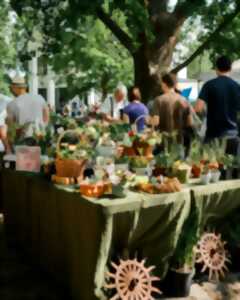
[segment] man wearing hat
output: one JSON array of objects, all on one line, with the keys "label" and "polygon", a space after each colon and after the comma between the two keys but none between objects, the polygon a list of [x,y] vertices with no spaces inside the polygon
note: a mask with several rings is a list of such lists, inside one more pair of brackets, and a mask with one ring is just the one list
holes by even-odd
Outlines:
[{"label": "man wearing hat", "polygon": [[49,119],[49,110],[46,102],[41,95],[34,95],[27,92],[27,85],[24,78],[20,77],[15,77],[12,81],[10,88],[12,92],[16,99],[10,102],[7,107],[7,120],[8,124],[15,123],[20,124],[18,125],[23,125],[27,123],[37,123],[40,125],[44,125],[48,123]]}]

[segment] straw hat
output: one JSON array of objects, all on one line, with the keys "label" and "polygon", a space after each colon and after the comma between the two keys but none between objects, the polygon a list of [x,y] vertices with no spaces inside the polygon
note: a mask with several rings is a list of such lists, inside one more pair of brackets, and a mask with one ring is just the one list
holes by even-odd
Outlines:
[{"label": "straw hat", "polygon": [[19,87],[23,87],[23,88],[27,87],[27,84],[24,77],[17,76],[13,78],[11,84],[12,85]]}]

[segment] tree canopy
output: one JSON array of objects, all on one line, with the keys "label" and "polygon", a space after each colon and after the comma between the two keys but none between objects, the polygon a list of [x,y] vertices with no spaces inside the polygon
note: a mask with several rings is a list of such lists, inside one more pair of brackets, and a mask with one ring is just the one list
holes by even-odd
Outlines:
[{"label": "tree canopy", "polygon": [[16,40],[13,28],[13,23],[11,18],[10,9],[6,1],[2,1],[1,5],[0,14],[0,94],[8,94],[9,91],[8,86],[8,73],[11,68],[15,67],[16,61]]},{"label": "tree canopy", "polygon": [[[109,62],[106,57],[121,62],[129,61],[128,55],[133,59],[135,83],[139,85],[145,97],[148,98],[158,93],[161,73],[171,68],[176,72],[190,63],[205,50],[210,50],[212,60],[218,54],[224,52],[234,57],[238,55],[238,29],[240,5],[240,0],[178,0],[174,6],[170,0],[72,0],[11,0],[12,5],[19,17],[27,20],[27,27],[30,31],[37,26],[43,36],[43,46],[41,51],[49,56],[54,55],[59,55],[64,47],[68,46],[72,54],[65,58],[77,63],[83,55],[83,48],[90,50],[96,49],[87,53],[88,59],[94,51],[94,62],[99,62],[98,70],[102,69],[105,59],[107,66]],[[189,29],[197,35],[189,40],[190,45],[195,44],[196,48],[189,47],[193,53],[186,52],[185,56],[180,56],[182,60],[176,60],[174,54],[178,44],[183,42],[183,38],[186,38]],[[86,24],[93,20],[97,20],[102,22],[108,30],[106,35],[98,23],[91,28],[100,37],[89,41],[83,33],[90,31],[84,29]],[[120,51],[123,56],[119,55],[117,49],[111,50],[116,40],[126,49]],[[97,72],[93,77],[97,80]],[[96,43],[103,45],[98,48]]]}]

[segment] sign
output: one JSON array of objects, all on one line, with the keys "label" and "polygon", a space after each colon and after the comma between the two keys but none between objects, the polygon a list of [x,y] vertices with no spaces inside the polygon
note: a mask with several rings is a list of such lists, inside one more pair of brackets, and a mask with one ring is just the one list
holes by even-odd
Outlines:
[{"label": "sign", "polygon": [[40,147],[21,146],[17,146],[16,149],[16,170],[19,171],[36,172],[36,173],[40,172],[41,164],[41,151]]}]

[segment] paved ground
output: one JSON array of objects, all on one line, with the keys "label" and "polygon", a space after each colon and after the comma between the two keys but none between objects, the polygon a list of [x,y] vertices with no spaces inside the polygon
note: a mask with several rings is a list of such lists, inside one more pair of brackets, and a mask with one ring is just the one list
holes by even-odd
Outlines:
[{"label": "paved ground", "polygon": [[[16,253],[12,249],[11,251],[7,248],[6,244],[1,216],[0,214],[0,300],[71,300],[62,289],[62,288],[58,286],[50,279],[46,279],[46,275],[33,268],[29,265]],[[191,296],[187,298],[179,298],[175,300],[240,300],[240,274],[234,274],[228,276],[224,283],[215,284],[207,282],[208,281],[192,285]]]}]

